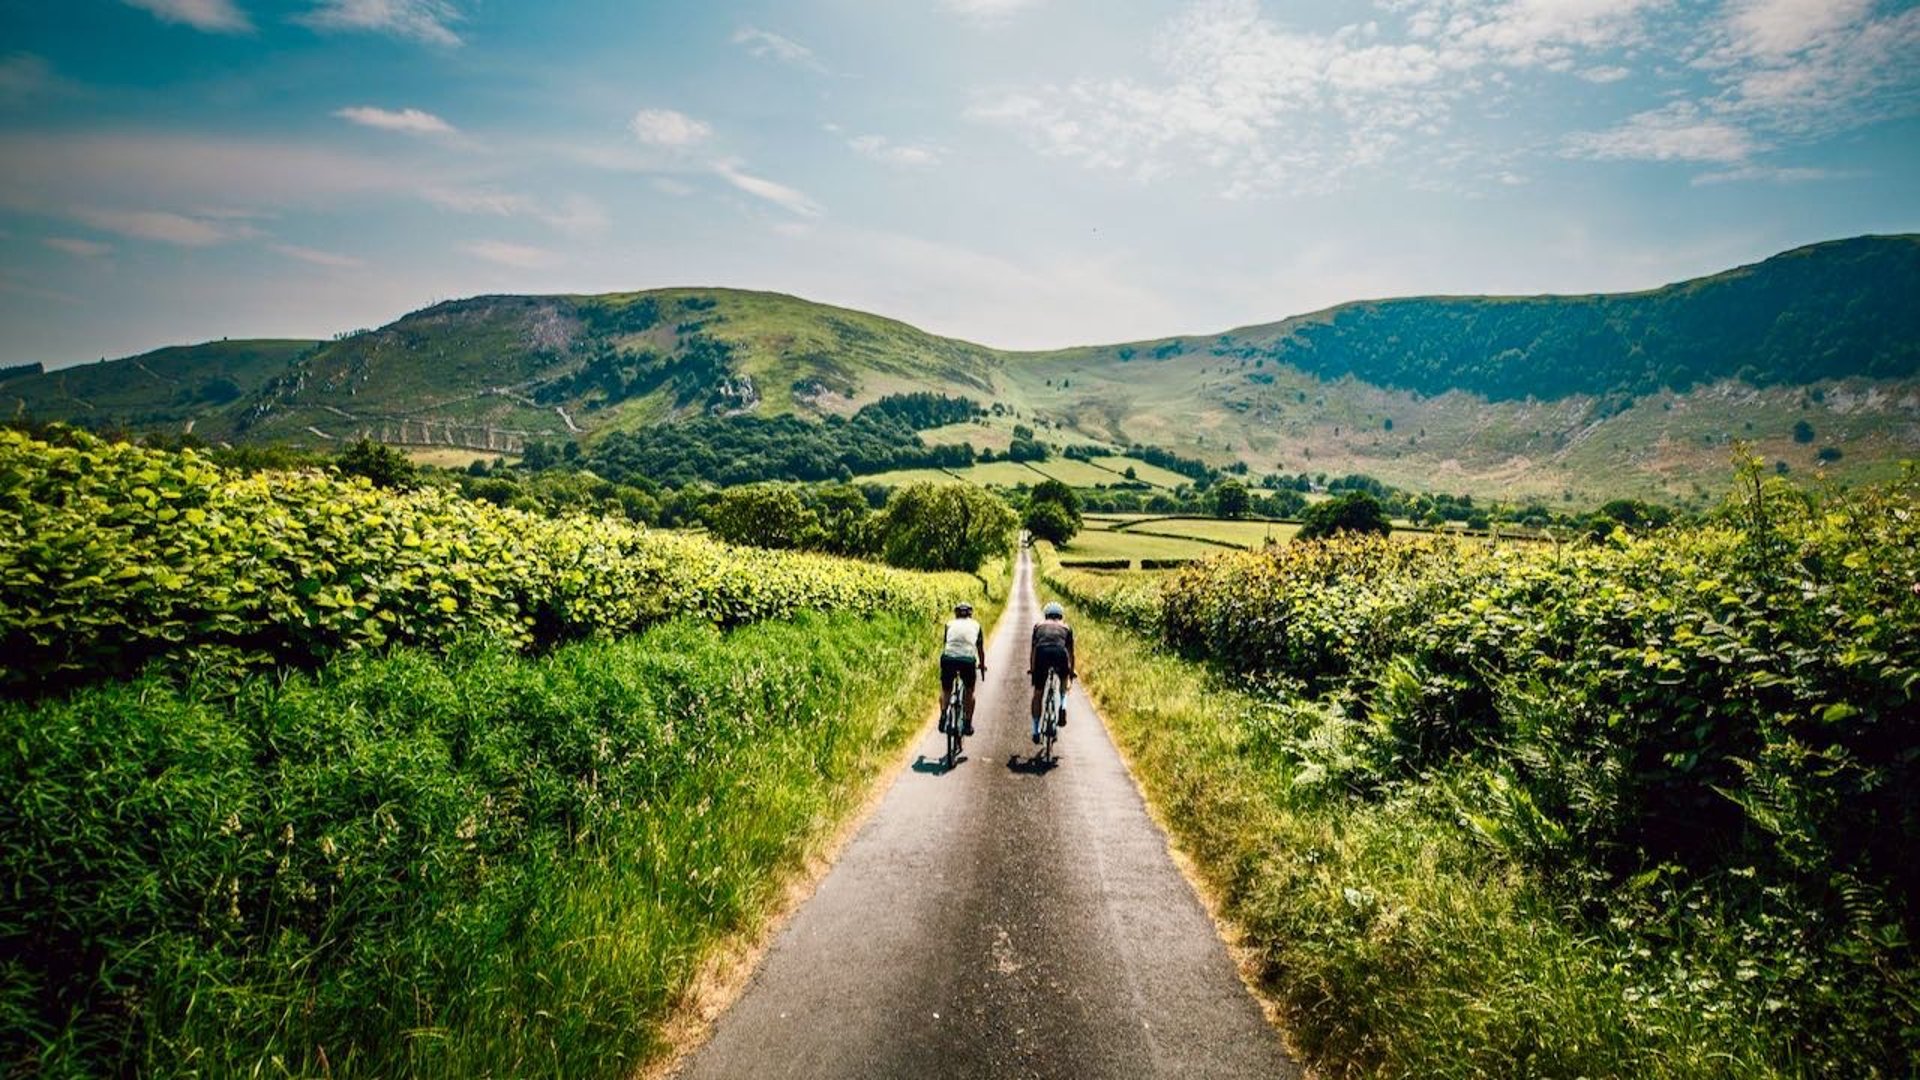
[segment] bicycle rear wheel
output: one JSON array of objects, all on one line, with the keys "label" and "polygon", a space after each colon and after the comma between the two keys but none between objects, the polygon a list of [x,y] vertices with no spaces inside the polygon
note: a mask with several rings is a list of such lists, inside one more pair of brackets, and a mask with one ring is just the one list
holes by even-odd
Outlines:
[{"label": "bicycle rear wheel", "polygon": [[1049,674],[1042,711],[1042,736],[1043,740],[1041,756],[1043,760],[1051,760],[1057,733],[1061,704],[1061,691],[1058,674]]},{"label": "bicycle rear wheel", "polygon": [[965,714],[964,700],[959,681],[956,679],[945,708],[945,723],[947,738],[944,764],[949,768],[953,767],[959,759],[962,751]]}]

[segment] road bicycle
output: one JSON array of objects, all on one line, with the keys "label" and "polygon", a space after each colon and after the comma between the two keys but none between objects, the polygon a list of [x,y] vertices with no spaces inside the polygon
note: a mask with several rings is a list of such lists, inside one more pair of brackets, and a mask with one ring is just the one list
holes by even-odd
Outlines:
[{"label": "road bicycle", "polygon": [[962,750],[964,729],[966,720],[964,686],[964,680],[957,676],[952,678],[942,715],[942,727],[946,734],[946,749],[943,761],[944,766],[950,769],[959,761]]},{"label": "road bicycle", "polygon": [[1052,760],[1052,753],[1064,704],[1063,689],[1058,671],[1049,671],[1043,693],[1041,719],[1041,748],[1038,758],[1044,761]]}]

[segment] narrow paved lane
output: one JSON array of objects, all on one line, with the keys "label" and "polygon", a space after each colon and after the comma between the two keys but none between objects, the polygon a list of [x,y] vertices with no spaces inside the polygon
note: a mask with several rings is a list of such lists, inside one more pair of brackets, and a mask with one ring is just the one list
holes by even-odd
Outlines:
[{"label": "narrow paved lane", "polygon": [[718,1022],[710,1040],[680,1073],[689,1078],[792,1077],[1293,1077],[1299,1075],[1238,978],[1215,929],[1175,866],[1102,726],[1076,689],[1052,769],[1030,766],[1025,640],[1038,612],[1024,555],[1007,610],[989,646],[988,669],[965,759],[950,773],[937,768],[943,740],[929,725],[914,769],[902,774],[811,898],[779,936],[740,1000]]}]

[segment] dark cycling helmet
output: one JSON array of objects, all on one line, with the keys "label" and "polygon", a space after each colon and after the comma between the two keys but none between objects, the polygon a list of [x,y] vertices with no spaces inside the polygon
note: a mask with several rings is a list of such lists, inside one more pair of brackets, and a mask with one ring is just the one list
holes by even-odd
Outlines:
[{"label": "dark cycling helmet", "polygon": [[965,601],[961,601],[954,606],[955,614],[963,616],[972,614],[973,606],[970,602]]}]

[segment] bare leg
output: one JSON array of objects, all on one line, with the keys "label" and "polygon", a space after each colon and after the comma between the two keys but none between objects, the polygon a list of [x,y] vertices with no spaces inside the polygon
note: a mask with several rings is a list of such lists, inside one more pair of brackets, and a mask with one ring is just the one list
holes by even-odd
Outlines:
[{"label": "bare leg", "polygon": [[973,723],[975,708],[975,691],[973,687],[965,688],[964,697],[965,723],[970,731]]}]

